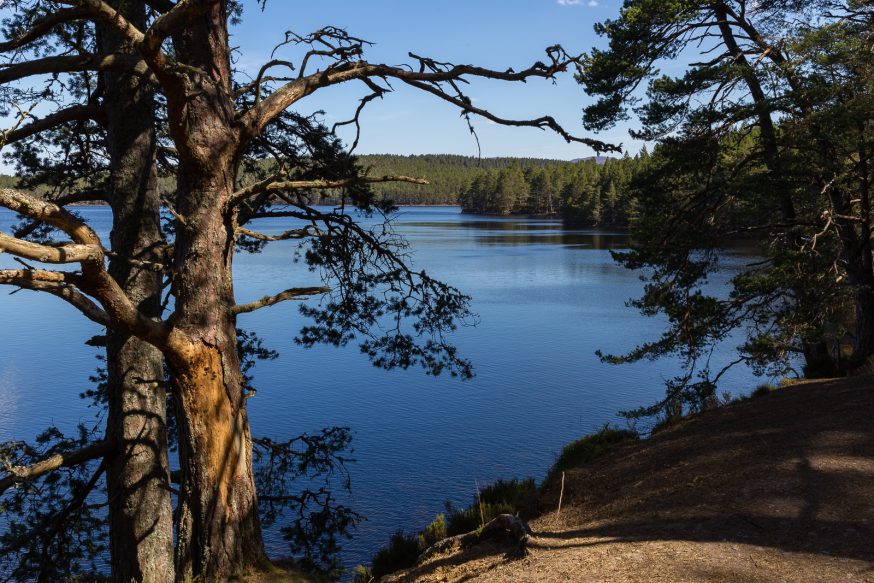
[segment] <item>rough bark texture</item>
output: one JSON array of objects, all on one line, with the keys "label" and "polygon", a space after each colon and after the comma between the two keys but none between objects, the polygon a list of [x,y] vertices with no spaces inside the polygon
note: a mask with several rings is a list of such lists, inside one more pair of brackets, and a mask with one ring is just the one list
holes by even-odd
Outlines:
[{"label": "rough bark texture", "polygon": [[179,149],[180,164],[176,211],[183,221],[178,230],[174,256],[176,312],[175,325],[166,352],[172,373],[178,413],[179,448],[182,473],[177,520],[177,580],[198,576],[221,580],[265,565],[265,560],[252,467],[252,446],[236,340],[232,270],[235,226],[223,213],[233,191],[238,142],[231,87],[231,71],[225,3],[218,3],[172,40],[177,50],[188,58],[188,64],[209,72],[210,80],[196,74],[186,79],[187,100],[168,99],[170,130]]},{"label": "rough bark texture", "polygon": [[[172,369],[178,406],[179,444],[182,472],[177,527],[177,576],[183,578],[199,575],[222,578],[249,570],[265,562],[252,468],[252,447],[236,341],[231,264],[233,249],[233,225],[226,224],[218,201],[226,200],[231,191],[232,182],[212,181],[215,177],[205,177],[201,187],[179,193],[180,211],[190,228],[179,234],[177,241],[178,272],[176,290],[178,322],[169,344],[169,361]],[[215,168],[221,173],[225,168],[217,161]]]},{"label": "rough bark texture", "polygon": [[[108,405],[108,436],[118,444],[117,453],[108,460],[107,472],[112,568],[112,580],[122,582],[166,582],[174,579],[172,503],[170,498],[166,424],[166,393],[163,383],[163,357],[157,349],[144,341],[110,328],[107,339]],[[107,138],[112,169],[108,197],[113,210],[112,248],[118,256],[109,265],[109,272],[143,313],[150,316],[160,316],[162,274],[133,266],[126,258],[149,261],[155,259],[163,243],[160,227],[160,204],[155,165],[156,148],[153,92],[138,77],[121,73],[105,73],[106,94]],[[143,2],[121,0],[117,7],[130,21],[141,24],[146,20]],[[101,30],[101,40],[111,52],[131,51],[111,30]]]}]

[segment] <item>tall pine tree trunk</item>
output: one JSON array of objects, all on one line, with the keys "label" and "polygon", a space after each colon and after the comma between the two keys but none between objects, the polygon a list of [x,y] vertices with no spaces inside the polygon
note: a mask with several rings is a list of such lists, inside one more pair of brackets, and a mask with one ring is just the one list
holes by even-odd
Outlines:
[{"label": "tall pine tree trunk", "polygon": [[234,110],[226,2],[207,8],[195,23],[172,38],[177,52],[185,55],[187,64],[208,73],[188,76],[178,95],[168,95],[169,129],[179,152],[176,209],[178,221],[174,254],[174,325],[165,353],[171,372],[177,414],[181,471],[177,517],[176,580],[200,576],[220,580],[261,567],[266,563],[257,504],[252,463],[252,446],[236,337],[232,268],[236,226],[225,208],[233,191],[240,141]]},{"label": "tall pine tree trunk", "polygon": [[[169,484],[166,421],[166,393],[163,383],[163,357],[157,349],[142,340],[110,329],[107,338],[108,406],[107,433],[118,445],[117,453],[107,461],[112,580],[122,582],[166,582],[174,579],[173,550],[173,520]],[[107,143],[111,165],[108,195],[113,212],[112,247],[116,254],[109,267],[110,273],[145,315],[160,316],[162,274],[135,266],[128,258],[143,261],[155,259],[161,253],[164,241],[160,229],[160,203],[156,174],[155,101],[153,91],[139,77],[118,73],[104,73]],[[145,7],[142,1],[123,0],[116,5],[126,18],[141,26],[145,23]],[[108,52],[133,52],[133,48],[125,45],[110,28],[99,27],[100,41]]]},{"label": "tall pine tree trunk", "polygon": [[246,399],[236,342],[232,269],[234,225],[227,222],[222,211],[232,186],[230,166],[219,153],[212,165],[186,174],[187,183],[180,187],[178,212],[185,217],[185,225],[177,236],[176,325],[169,342],[168,359],[172,372],[178,415],[180,461],[182,469],[178,515],[177,576],[182,580],[193,575],[220,579],[263,567],[266,563],[259,520],[252,464],[252,444],[246,409]]},{"label": "tall pine tree trunk", "polygon": [[[742,76],[753,100],[760,133],[763,159],[768,172],[769,182],[777,196],[783,222],[787,225],[784,235],[786,244],[796,251],[803,243],[794,232],[792,226],[796,220],[796,211],[792,195],[787,185],[778,145],[777,134],[772,117],[771,107],[755,70],[738,44],[728,18],[728,12],[721,3],[714,6],[714,12],[723,41],[735,64],[740,67]],[[821,377],[834,376],[838,371],[838,366],[826,342],[820,340],[814,341],[802,340],[802,349],[805,360],[804,372],[809,377]],[[798,290],[797,298],[806,296],[803,290]],[[810,310],[815,311],[816,307],[810,306]]]}]

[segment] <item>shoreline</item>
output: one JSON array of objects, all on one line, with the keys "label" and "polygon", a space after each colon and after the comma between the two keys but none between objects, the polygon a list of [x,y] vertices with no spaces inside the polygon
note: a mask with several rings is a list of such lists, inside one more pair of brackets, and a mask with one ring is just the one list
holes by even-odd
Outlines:
[{"label": "shoreline", "polygon": [[874,375],[821,380],[798,380],[780,388],[762,386],[751,395],[681,419],[646,438],[619,441],[554,473],[538,488],[538,511],[528,524],[530,533],[524,542],[528,555],[522,560],[506,560],[519,542],[480,537],[475,542],[437,550],[410,567],[387,576],[384,581],[395,583],[480,581],[487,582],[578,580],[581,572],[598,581],[698,583],[702,580],[751,583],[838,581],[871,581],[874,553],[867,541],[874,537],[874,494],[867,485],[867,476],[874,471],[874,433],[865,415],[874,404]]}]

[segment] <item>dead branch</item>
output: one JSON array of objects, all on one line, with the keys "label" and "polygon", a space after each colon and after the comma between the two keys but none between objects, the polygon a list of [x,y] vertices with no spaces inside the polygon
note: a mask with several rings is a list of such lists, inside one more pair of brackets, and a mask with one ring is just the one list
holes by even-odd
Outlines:
[{"label": "dead branch", "polygon": [[81,276],[73,273],[51,271],[36,269],[9,269],[0,271],[0,285],[8,285],[30,290],[47,292],[66,301],[78,309],[87,317],[93,321],[104,326],[109,325],[109,317],[99,306],[77,289],[76,285],[81,283]]},{"label": "dead branch", "polygon": [[388,175],[379,177],[370,177],[366,176],[335,180],[303,180],[289,181],[277,180],[276,176],[261,181],[244,188],[234,193],[229,199],[228,208],[233,208],[248,198],[255,195],[272,192],[285,192],[293,190],[320,189],[335,189],[374,183],[397,182],[402,182],[425,185],[430,184],[425,179],[406,176],[394,176]]},{"label": "dead branch", "polygon": [[19,483],[36,479],[43,475],[62,467],[70,467],[109,455],[115,450],[113,442],[107,440],[92,444],[76,451],[57,454],[51,456],[30,466],[15,466],[4,468],[8,475],[0,479],[0,495],[9,488]]},{"label": "dead branch", "polygon": [[31,27],[14,39],[0,43],[0,52],[9,52],[23,47],[29,43],[50,32],[55,26],[83,18],[88,15],[87,11],[81,8],[71,8],[52,12],[35,21]]},{"label": "dead branch", "polygon": [[[370,63],[360,59],[362,42],[345,36],[339,40],[352,44],[332,48],[325,56],[334,57],[336,62],[322,71],[318,71],[282,85],[274,92],[241,115],[241,125],[249,138],[256,136],[280,113],[301,99],[322,88],[354,80],[395,79],[429,92],[461,108],[464,112],[484,116],[498,124],[548,128],[558,132],[565,140],[587,144],[598,151],[620,151],[619,147],[588,138],[578,138],[566,132],[549,116],[526,121],[508,120],[494,115],[481,108],[472,107],[472,101],[459,90],[458,83],[467,83],[470,77],[514,82],[537,78],[551,79],[568,68],[582,66],[581,59],[568,55],[559,45],[547,49],[549,65],[539,62],[521,71],[507,70],[501,71],[468,65],[453,65],[410,54],[419,64],[418,70],[409,68]],[[380,88],[379,93],[389,92],[390,88]]]},{"label": "dead branch", "polygon": [[417,562],[421,563],[436,554],[457,548],[464,548],[475,545],[488,538],[504,535],[508,535],[519,545],[509,555],[514,558],[520,558],[526,556],[528,552],[527,548],[530,530],[525,522],[512,514],[502,514],[487,523],[480,529],[467,533],[447,538],[439,541],[424,551],[419,557]]},{"label": "dead branch", "polygon": [[296,239],[301,239],[309,237],[314,237],[319,235],[319,231],[311,226],[302,229],[298,229],[286,231],[278,235],[269,235],[247,229],[243,227],[237,227],[236,232],[237,236],[244,236],[263,241],[272,242]]},{"label": "dead branch", "polygon": [[292,288],[272,296],[265,296],[255,302],[239,305],[231,306],[231,312],[236,315],[243,313],[249,313],[262,308],[271,306],[284,301],[293,300],[302,300],[312,295],[329,293],[332,288],[322,287],[305,287],[301,288]]}]

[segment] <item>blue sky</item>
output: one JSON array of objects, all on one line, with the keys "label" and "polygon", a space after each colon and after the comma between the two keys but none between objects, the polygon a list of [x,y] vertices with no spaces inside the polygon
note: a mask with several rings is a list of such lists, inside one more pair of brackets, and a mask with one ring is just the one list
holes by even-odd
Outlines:
[{"label": "blue sky", "polygon": [[[328,25],[345,28],[349,33],[375,43],[364,56],[369,61],[390,64],[409,62],[408,51],[446,62],[473,64],[502,70],[510,67],[519,70],[545,58],[544,48],[559,43],[571,54],[582,53],[604,42],[594,34],[593,23],[617,16],[622,0],[443,0],[438,2],[387,0],[322,0],[315,2],[268,0],[266,10],[260,11],[255,0],[246,0],[243,22],[232,30],[240,69],[254,74],[289,30],[303,35]],[[477,155],[477,145],[455,108],[428,94],[395,83],[396,91],[369,104],[362,116],[362,134],[357,152],[406,154],[443,153]],[[625,126],[594,136],[583,129],[581,121],[582,108],[591,101],[569,73],[558,78],[556,84],[538,78],[525,84],[477,80],[465,89],[476,105],[505,118],[532,118],[547,114],[554,116],[571,134],[591,136],[612,143],[622,143],[626,151],[636,153],[642,144],[631,140]],[[581,144],[569,144],[552,132],[529,128],[507,128],[482,119],[474,119],[483,156],[522,156],[571,159],[593,155],[593,150]],[[300,112],[324,111],[327,124],[351,118],[360,98],[369,93],[360,82],[324,89],[298,103]],[[301,54],[286,48],[275,56],[293,60]],[[341,137],[351,143],[352,130],[341,131]],[[12,172],[12,168],[0,162],[0,172]],[[40,106],[33,112],[38,115],[48,113]]]},{"label": "blue sky", "polygon": [[[248,3],[243,23],[235,30],[232,42],[240,47],[239,66],[251,70],[267,59],[274,45],[283,38],[286,30],[304,34],[330,24],[345,28],[349,33],[376,43],[364,56],[370,61],[391,64],[406,62],[409,51],[443,61],[474,64],[500,69],[519,69],[544,58],[544,48],[559,43],[572,53],[584,52],[601,42],[592,31],[594,22],[618,15],[620,0],[444,0],[439,2],[322,0],[318,2],[293,2],[286,0],[269,0],[263,13]],[[363,115],[359,153],[452,153],[476,155],[476,144],[456,110],[432,96],[394,84],[397,91],[369,104]],[[531,118],[550,113],[572,133],[588,136],[581,123],[581,108],[591,101],[569,73],[559,78],[556,85],[542,79],[521,83],[477,82],[467,89],[476,104],[504,117]],[[592,150],[580,144],[568,144],[554,133],[528,128],[506,128],[481,120],[475,122],[484,156],[526,156],[570,159],[592,155]],[[360,83],[322,90],[300,103],[300,112],[324,110],[328,123],[349,118],[366,90]],[[633,153],[641,146],[631,141],[624,127],[598,137],[607,141],[622,143]]]}]

